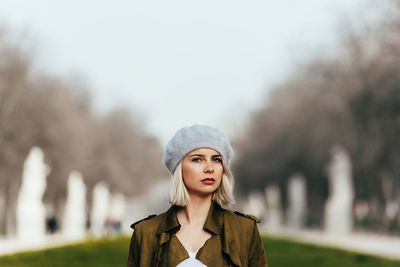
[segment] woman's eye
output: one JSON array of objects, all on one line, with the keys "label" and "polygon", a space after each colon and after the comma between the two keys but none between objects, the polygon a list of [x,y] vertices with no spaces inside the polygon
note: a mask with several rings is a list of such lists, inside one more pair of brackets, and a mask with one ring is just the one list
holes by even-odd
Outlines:
[{"label": "woman's eye", "polygon": [[216,157],[212,159],[216,162],[222,162],[222,159],[220,157]]},{"label": "woman's eye", "polygon": [[198,162],[202,159],[198,158],[194,158],[193,157],[192,162]]}]

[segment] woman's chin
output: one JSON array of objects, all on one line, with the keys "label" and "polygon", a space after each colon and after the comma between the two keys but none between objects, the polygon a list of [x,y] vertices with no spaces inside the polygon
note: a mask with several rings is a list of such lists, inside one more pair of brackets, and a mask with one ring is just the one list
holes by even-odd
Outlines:
[{"label": "woman's chin", "polygon": [[189,191],[188,189],[189,195],[189,196],[205,198],[212,197],[212,194],[217,190],[215,189],[211,189],[211,188],[207,190],[191,190]]}]

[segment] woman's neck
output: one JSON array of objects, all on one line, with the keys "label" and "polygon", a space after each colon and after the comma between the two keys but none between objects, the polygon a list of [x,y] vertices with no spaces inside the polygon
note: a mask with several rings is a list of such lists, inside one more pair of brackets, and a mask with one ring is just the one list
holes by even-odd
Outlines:
[{"label": "woman's neck", "polygon": [[181,210],[180,215],[178,212],[178,219],[183,220],[183,222],[191,224],[199,224],[204,225],[208,215],[212,202],[211,196],[206,198],[197,196],[196,195],[192,196],[191,194],[189,203]]}]

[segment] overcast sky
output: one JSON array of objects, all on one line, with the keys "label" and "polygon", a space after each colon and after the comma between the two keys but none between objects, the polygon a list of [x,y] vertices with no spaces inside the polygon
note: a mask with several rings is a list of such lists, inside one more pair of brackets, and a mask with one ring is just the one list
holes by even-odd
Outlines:
[{"label": "overcast sky", "polygon": [[179,128],[197,123],[213,125],[227,132],[231,136],[240,131],[248,111],[260,105],[270,87],[282,80],[296,63],[332,44],[338,34],[340,21],[346,18],[354,18],[360,5],[368,0],[248,0],[244,1],[230,0],[204,0],[200,1],[180,0],[137,1],[121,0],[108,1],[82,0],[55,1],[51,0],[0,0],[0,21],[10,30],[16,32],[27,32],[35,54],[35,62],[38,67],[65,77],[76,76],[83,77],[93,91],[96,110],[105,111],[117,105],[129,106],[145,118],[148,130],[158,136],[164,144]]}]

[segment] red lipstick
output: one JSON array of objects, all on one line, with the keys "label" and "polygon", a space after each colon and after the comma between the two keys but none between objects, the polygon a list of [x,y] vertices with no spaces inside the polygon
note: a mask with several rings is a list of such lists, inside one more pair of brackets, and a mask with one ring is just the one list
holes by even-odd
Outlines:
[{"label": "red lipstick", "polygon": [[204,178],[206,179],[202,179],[201,182],[207,185],[211,185],[215,183],[215,179],[213,178]]}]

